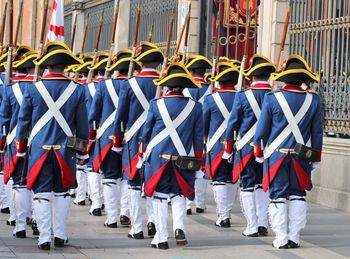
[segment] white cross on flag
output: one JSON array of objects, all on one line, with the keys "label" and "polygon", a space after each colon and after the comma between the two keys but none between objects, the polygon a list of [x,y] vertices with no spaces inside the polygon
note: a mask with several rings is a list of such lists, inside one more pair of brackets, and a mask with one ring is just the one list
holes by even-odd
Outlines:
[{"label": "white cross on flag", "polygon": [[54,0],[52,6],[52,11],[51,16],[50,23],[46,39],[46,42],[57,41],[65,42],[64,41],[64,1],[62,0]]}]

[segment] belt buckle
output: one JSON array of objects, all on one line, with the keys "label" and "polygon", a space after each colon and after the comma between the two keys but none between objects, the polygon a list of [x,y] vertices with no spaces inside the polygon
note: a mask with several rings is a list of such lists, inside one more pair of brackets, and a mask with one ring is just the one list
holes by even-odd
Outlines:
[{"label": "belt buckle", "polygon": [[45,150],[49,150],[53,149],[56,150],[61,149],[62,146],[60,145],[44,145],[41,147]]}]

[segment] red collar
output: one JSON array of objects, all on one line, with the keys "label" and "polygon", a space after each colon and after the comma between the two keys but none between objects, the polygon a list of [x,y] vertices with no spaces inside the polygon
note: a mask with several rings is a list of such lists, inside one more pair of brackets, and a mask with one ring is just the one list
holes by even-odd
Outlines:
[{"label": "red collar", "polygon": [[193,77],[195,82],[198,83],[200,83],[203,84],[201,83],[205,84],[206,83],[204,79],[200,77]]},{"label": "red collar", "polygon": [[221,86],[218,90],[217,88],[217,92],[236,92],[235,86]]},{"label": "red collar", "polygon": [[254,83],[254,82],[250,85],[249,89],[264,90],[270,90],[272,89],[270,84],[267,82],[258,82]]},{"label": "red collar", "polygon": [[128,75],[121,74],[119,75],[115,78],[116,80],[123,79],[127,79],[128,77]]},{"label": "red collar", "polygon": [[28,75],[21,81],[29,81],[27,82],[31,81],[34,81],[34,75]]},{"label": "red collar", "polygon": [[65,76],[66,75],[60,74],[50,73],[46,75],[41,79],[52,79],[67,80],[71,80]]},{"label": "red collar", "polygon": [[161,74],[157,71],[142,71],[136,75],[134,76],[141,77],[159,77],[160,75]]},{"label": "red collar", "polygon": [[85,78],[78,81],[80,82],[78,83],[82,84],[86,84],[87,82],[87,78]]},{"label": "red collar", "polygon": [[293,92],[306,92],[306,90],[302,89],[301,86],[291,85],[286,85],[282,87],[281,90],[283,90]]},{"label": "red collar", "polygon": [[22,75],[14,75],[16,76],[12,78],[12,81],[21,81],[26,78],[26,75],[20,74]]},{"label": "red collar", "polygon": [[166,97],[184,97],[183,93],[173,92],[174,91],[170,91],[168,92],[163,96]]},{"label": "red collar", "polygon": [[102,77],[97,77],[92,81],[96,83],[97,83],[103,80],[105,78],[101,76]]}]

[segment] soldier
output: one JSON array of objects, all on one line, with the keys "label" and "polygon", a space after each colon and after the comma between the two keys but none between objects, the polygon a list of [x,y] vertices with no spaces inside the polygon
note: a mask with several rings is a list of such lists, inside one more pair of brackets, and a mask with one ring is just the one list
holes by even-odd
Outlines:
[{"label": "soldier", "polygon": [[[305,227],[307,206],[306,199],[306,190],[312,189],[311,176],[311,171],[319,166],[321,155],[323,133],[322,126],[322,118],[320,108],[320,98],[315,94],[302,89],[301,84],[319,81],[319,76],[313,73],[304,59],[297,55],[292,55],[287,60],[282,72],[272,74],[272,80],[284,82],[284,86],[280,90],[272,91],[265,96],[254,139],[254,154],[258,162],[265,163],[263,185],[264,190],[269,189],[270,204],[269,212],[271,227],[276,235],[272,245],[276,248],[296,248],[300,246],[300,231]],[[289,200],[289,211],[287,212],[287,200]]]},{"label": "soldier", "polygon": [[[115,228],[117,227],[117,219],[118,215],[117,204],[117,180],[120,179],[122,171],[122,161],[121,152],[116,153],[112,151],[113,143],[113,124],[117,111],[122,82],[126,77],[125,73],[116,79],[101,80],[97,86],[97,90],[92,102],[89,117],[89,124],[94,126],[90,130],[90,141],[95,142],[93,161],[93,168],[95,172],[102,172],[103,176],[102,181],[105,207],[107,214],[107,219],[104,224],[106,227]],[[124,52],[119,52],[117,58],[120,56],[122,60]],[[103,60],[105,61],[104,66],[107,64],[108,58]],[[127,57],[132,56],[127,50]],[[94,125],[99,125],[97,129]],[[126,61],[129,63],[130,59]]]},{"label": "soldier", "polygon": [[[192,88],[191,89],[185,88],[183,92],[184,95],[198,101],[203,104],[205,96],[209,95],[211,90],[208,83],[204,80],[204,76],[207,69],[212,69],[212,64],[206,57],[199,55],[195,55],[191,56],[187,59],[186,67],[196,82],[201,84],[202,88],[198,89]],[[195,193],[196,213],[203,213],[206,207],[205,204],[206,192],[207,188],[208,176],[200,169],[196,174],[195,189]],[[191,207],[192,203],[187,199],[187,213],[188,215],[192,214]]]},{"label": "soldier", "polygon": [[[141,72],[124,82],[121,88],[120,98],[114,124],[114,149],[119,152],[123,147],[123,170],[129,178],[128,182],[129,186],[131,220],[132,226],[130,231],[127,237],[138,239],[144,239],[142,227],[141,200],[142,184],[142,177],[139,170],[136,166],[138,162],[138,143],[142,128],[146,120],[149,105],[149,101],[155,98],[157,89],[154,84],[153,80],[159,78],[159,73],[155,70],[164,59],[163,53],[157,46],[149,42],[142,41],[137,47],[136,54],[133,58],[141,64]],[[155,232],[155,228],[153,216],[153,210],[151,201],[148,197],[147,204],[148,221],[147,226],[149,236],[154,236]],[[124,145],[122,144],[125,129],[125,140]]]},{"label": "soldier", "polygon": [[[92,157],[91,146],[93,145],[89,145],[90,149],[89,150],[89,158],[85,160],[79,160],[77,166],[76,177],[77,181],[76,196],[73,202],[79,206],[85,206],[86,193],[88,192],[87,173],[91,170],[92,172],[92,166],[91,161]],[[86,99],[86,103],[87,111],[89,111],[94,93],[95,93],[95,83],[91,81],[90,85],[86,85],[89,69],[88,67],[91,66],[92,61],[93,57],[89,55],[83,55],[83,64],[79,65],[73,65],[69,67],[73,67],[73,71],[76,74],[70,79],[78,78],[80,84],[84,87]]]},{"label": "soldier", "polygon": [[[20,157],[28,156],[27,188],[34,191],[34,211],[40,232],[38,248],[49,251],[51,242],[51,233],[54,233],[54,245],[62,248],[67,241],[66,227],[70,203],[70,196],[68,191],[74,186],[76,181],[75,177],[76,157],[81,159],[86,158],[83,142],[88,140],[88,122],[83,89],[63,75],[65,67],[69,65],[81,63],[64,43],[54,41],[47,44],[42,54],[34,63],[39,66],[48,68],[48,74],[43,77],[42,81],[36,82],[34,87],[27,87],[19,113],[16,138],[16,156]],[[51,214],[51,207],[50,200],[52,191],[54,192],[53,209],[53,218]],[[51,223],[54,228],[51,232]]]},{"label": "soldier", "polygon": [[[107,68],[107,72],[108,71],[116,75],[113,79],[113,83],[114,82],[118,81],[118,85],[123,84],[123,80],[127,78],[128,71],[130,64],[132,54],[132,50],[121,50],[112,58],[112,62],[111,66]],[[120,221],[121,225],[127,226],[131,224],[130,217],[130,211],[128,197],[128,178],[126,173],[122,171],[120,182],[119,194],[120,196]],[[135,63],[135,70],[139,70],[139,66]],[[117,150],[119,154],[123,150]]]},{"label": "soldier", "polygon": [[[0,174],[0,203],[1,213],[8,214],[10,214],[10,219],[6,222],[9,226],[11,221],[12,222],[14,227],[15,223],[15,219],[13,214],[11,218],[11,216],[9,207],[10,205],[7,193],[7,187],[4,183],[4,175],[3,168],[4,156],[4,152],[0,154],[0,169],[1,167]],[[8,54],[7,49],[6,47],[3,47],[2,52],[0,58],[0,73],[1,71],[0,78],[0,104],[1,104],[3,96],[5,77],[5,69],[3,65],[4,62],[6,62]]]},{"label": "soldier", "polygon": [[[261,112],[261,108],[265,94],[272,90],[268,80],[271,73],[275,71],[275,67],[270,60],[259,54],[255,54],[251,60],[250,67],[244,71],[244,75],[251,79],[250,87],[244,91],[237,93],[233,105],[234,109],[232,111],[228,123],[226,135],[226,147],[225,152],[232,155],[234,144],[236,152],[234,157],[233,176],[233,181],[236,182],[240,181],[240,191],[242,210],[247,221],[247,226],[243,233],[244,236],[257,237],[258,235],[263,236],[267,236],[268,220],[268,209],[269,201],[268,196],[262,189],[262,165],[256,162],[253,153],[253,148],[250,144],[252,141],[255,133],[257,121]],[[241,136],[238,140],[236,136]]]},{"label": "soldier", "polygon": [[[182,92],[185,87],[194,88],[201,88],[200,84],[195,81],[182,63],[172,63],[168,68],[163,78],[155,80],[156,85],[161,86],[166,86],[169,90],[163,98],[157,99],[151,101],[146,123],[145,123],[141,139],[141,150],[144,150],[145,162],[145,192],[147,196],[153,198],[153,206],[156,212],[156,233],[152,241],[152,247],[162,249],[168,249],[167,213],[168,209],[168,205],[167,201],[170,196],[173,216],[173,228],[177,245],[186,245],[187,241],[185,233],[184,221],[186,213],[186,197],[193,201],[194,195],[194,191],[195,171],[200,169],[202,157],[203,143],[203,131],[202,104],[184,96]],[[187,165],[178,163],[182,157]],[[197,170],[194,165],[194,164],[198,165]]]},{"label": "soldier", "polygon": [[[87,176],[89,192],[90,193],[91,205],[89,212],[90,215],[95,216],[102,216],[102,209],[104,208],[103,199],[102,176],[100,173],[98,166],[95,169],[92,163],[94,156],[95,148],[93,138],[94,140],[94,136],[89,136],[90,141],[89,143],[88,150],[90,154],[88,161],[83,161],[87,163]],[[94,98],[97,91],[97,87],[100,81],[104,80],[104,73],[108,58],[108,54],[105,52],[101,52],[96,59],[95,67],[89,67],[87,68],[93,72],[93,78],[94,78],[92,82],[87,82],[87,77],[84,81],[84,75],[80,82],[86,84],[84,85],[88,114],[90,114],[92,109],[92,103]],[[92,129],[94,125],[91,122],[89,125],[90,129]],[[88,63],[92,64],[92,59],[90,63],[89,59],[88,57]],[[90,130],[90,133],[94,134],[94,132]]]},{"label": "soldier", "polygon": [[14,83],[7,86],[4,90],[0,111],[0,125],[2,130],[0,133],[0,148],[3,152],[6,144],[8,146],[6,152],[4,163],[4,180],[5,184],[8,184],[11,178],[13,199],[12,199],[14,211],[12,211],[15,217],[16,226],[13,232],[14,236],[20,238],[26,238],[26,230],[27,217],[31,216],[31,193],[26,187],[25,176],[26,178],[26,167],[24,159],[15,156],[15,146],[13,142],[15,139],[18,114],[23,97],[23,93],[25,88],[30,85],[33,80],[33,76],[26,75],[32,73],[34,65],[33,60],[37,57],[37,53],[33,51],[30,47],[21,45],[13,55],[13,69],[16,70],[16,75],[13,79]]},{"label": "soldier", "polygon": [[235,86],[238,80],[239,72],[239,68],[228,62],[220,62],[217,66],[217,75],[211,80],[214,82],[218,82],[218,88],[216,92],[205,97],[203,106],[204,120],[204,131],[205,139],[208,141],[206,145],[206,170],[213,182],[213,188],[214,196],[217,207],[218,218],[215,223],[216,226],[226,228],[231,227],[230,219],[231,207],[230,208],[231,202],[228,202],[233,198],[230,187],[232,181],[232,177],[231,173],[233,164],[228,161],[228,156],[223,159],[224,149],[224,134],[227,127],[227,123],[231,110],[233,109],[232,104],[235,98],[236,92]]}]

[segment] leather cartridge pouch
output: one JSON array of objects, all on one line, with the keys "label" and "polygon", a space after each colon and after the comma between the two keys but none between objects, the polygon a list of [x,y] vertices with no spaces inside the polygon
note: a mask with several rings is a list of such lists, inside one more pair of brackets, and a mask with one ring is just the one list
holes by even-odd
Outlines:
[{"label": "leather cartridge pouch", "polygon": [[86,151],[87,146],[88,144],[88,140],[84,140],[79,138],[77,138],[73,136],[69,136],[67,140],[67,147],[71,148],[77,151],[82,152]]},{"label": "leather cartridge pouch", "polygon": [[317,159],[319,155],[319,152],[311,148],[299,143],[298,142],[294,148],[294,150],[296,154],[300,159],[310,162],[316,162]]},{"label": "leather cartridge pouch", "polygon": [[176,160],[175,165],[179,167],[180,169],[196,171],[200,170],[201,166],[201,159],[196,157],[181,156],[177,156],[179,157]]}]

